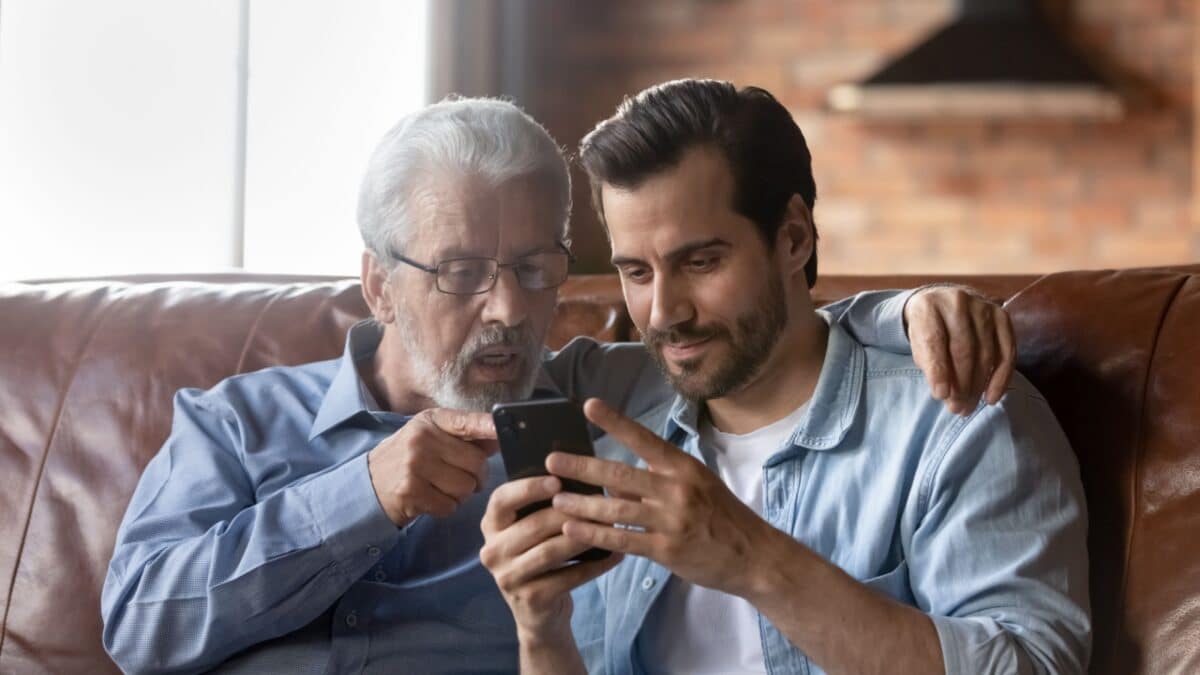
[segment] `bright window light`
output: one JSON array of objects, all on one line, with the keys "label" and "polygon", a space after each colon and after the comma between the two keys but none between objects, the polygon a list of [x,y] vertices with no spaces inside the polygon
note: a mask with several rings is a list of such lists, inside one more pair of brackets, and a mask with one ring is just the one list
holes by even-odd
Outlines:
[{"label": "bright window light", "polygon": [[426,2],[411,1],[297,2],[293,0],[253,0],[250,8],[250,83],[247,154],[245,264],[248,271],[358,276],[363,245],[355,220],[358,189],[369,155],[382,136],[402,115],[423,105],[426,88]]},{"label": "bright window light", "polygon": [[[354,217],[357,188],[372,146],[401,115],[425,103],[428,0],[347,0],[334,4],[312,0],[246,0],[211,3],[186,0],[107,0],[101,4],[62,0],[4,0],[0,17],[0,280],[156,273],[183,274],[244,269],[255,272],[357,275],[361,248]],[[238,93],[246,71],[244,107]]]}]

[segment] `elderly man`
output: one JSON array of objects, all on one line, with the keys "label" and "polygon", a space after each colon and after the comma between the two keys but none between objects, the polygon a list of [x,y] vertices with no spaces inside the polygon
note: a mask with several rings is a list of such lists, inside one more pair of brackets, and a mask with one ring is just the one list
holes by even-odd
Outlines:
[{"label": "elderly man", "polygon": [[[640,344],[603,345],[584,338],[551,355],[542,346],[568,266],[569,179],[566,163],[554,141],[538,124],[507,102],[458,99],[430,106],[405,118],[385,136],[370,162],[361,190],[358,218],[363,237],[362,289],[374,318],[351,327],[340,359],[233,376],[207,391],[183,390],[176,397],[172,433],[145,471],[122,523],[103,593],[104,644],[118,664],[127,671],[326,672],[511,672],[517,668],[517,635],[511,614],[488,571],[479,563],[480,522],[489,494],[505,479],[487,410],[494,403],[547,394],[602,398],[632,416],[643,415],[668,403],[672,392]],[[949,405],[966,409],[984,388],[993,354],[1007,354],[992,380],[1001,384],[1011,370],[1010,332],[986,326],[976,335],[972,315],[1005,320],[1001,310],[953,289],[935,289],[913,296],[907,306],[914,342],[925,345],[930,371],[955,386],[943,394]],[[902,314],[906,295],[866,294],[832,309],[846,329],[905,350]],[[1000,347],[976,350],[951,363],[944,324],[956,335]]]},{"label": "elderly man", "polygon": [[[815,312],[809,292],[816,278],[811,158],[801,131],[781,104],[764,90],[688,79],[654,87],[627,101],[584,140],[580,154],[609,235],[629,312],[651,353],[679,393],[675,404],[631,420],[598,400],[584,405],[589,419],[642,458],[642,467],[556,452],[545,460],[551,476],[514,481],[494,491],[483,524],[487,543],[480,554],[512,607],[520,635],[522,672],[563,674],[587,670],[608,673],[1081,673],[1086,668],[1090,636],[1083,494],[1075,458],[1046,401],[1019,375],[998,404],[955,417],[936,404],[910,358],[873,349]],[[609,496],[585,496],[561,491],[560,477],[604,486]],[[563,564],[591,546],[627,554],[607,561]],[[518,508],[552,497],[554,507],[517,520]],[[567,591],[606,572],[578,590],[574,604]]]}]

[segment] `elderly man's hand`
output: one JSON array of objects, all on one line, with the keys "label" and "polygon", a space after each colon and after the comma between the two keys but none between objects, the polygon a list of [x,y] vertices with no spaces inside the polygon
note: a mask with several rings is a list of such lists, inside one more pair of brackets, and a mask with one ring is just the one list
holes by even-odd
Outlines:
[{"label": "elderly man's hand", "polygon": [[496,433],[491,416],[486,413],[433,408],[421,412],[368,453],[368,467],[375,492],[386,514],[398,526],[406,525],[420,515],[449,516],[470,495],[481,490],[487,481],[487,458],[496,452]]},{"label": "elderly man's hand", "polygon": [[934,397],[945,402],[948,409],[954,414],[967,415],[976,409],[981,396],[986,395],[986,402],[993,405],[1000,400],[1008,386],[1015,366],[1015,337],[1010,317],[1004,308],[986,299],[969,288],[951,285],[923,287],[911,296],[904,308],[904,316],[915,362],[925,374]]},{"label": "elderly man's hand", "polygon": [[721,480],[701,462],[595,398],[587,401],[584,408],[587,418],[646,461],[648,470],[617,462],[558,452],[547,457],[547,469],[555,475],[605,487],[610,496],[589,496],[560,492],[553,497],[554,509],[571,518],[563,523],[563,533],[584,548],[591,546],[646,557],[666,567],[680,577],[699,585],[746,597],[751,591],[751,572],[757,565],[778,562],[756,559],[770,539],[781,534],[735,496]]}]

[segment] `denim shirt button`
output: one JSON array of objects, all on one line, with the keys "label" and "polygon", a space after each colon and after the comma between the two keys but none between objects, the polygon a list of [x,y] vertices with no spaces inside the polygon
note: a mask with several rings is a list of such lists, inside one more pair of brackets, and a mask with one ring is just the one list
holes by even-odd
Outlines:
[{"label": "denim shirt button", "polygon": [[352,612],[346,615],[345,620],[346,625],[353,629],[357,624],[357,618],[356,613]]},{"label": "denim shirt button", "polygon": [[376,546],[370,546],[367,550],[368,555],[372,557],[378,557],[381,553],[381,549]]},{"label": "denim shirt button", "polygon": [[642,589],[647,591],[653,588],[655,584],[655,580],[650,577],[646,577],[642,580],[641,585]]}]

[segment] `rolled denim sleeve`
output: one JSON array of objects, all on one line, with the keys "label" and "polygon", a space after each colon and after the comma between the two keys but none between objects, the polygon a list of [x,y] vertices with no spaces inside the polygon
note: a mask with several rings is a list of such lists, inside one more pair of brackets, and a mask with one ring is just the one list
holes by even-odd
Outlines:
[{"label": "rolled denim sleeve", "polygon": [[907,545],[912,589],[918,604],[930,614],[938,634],[947,673],[1084,673],[1091,644],[1086,545],[1086,512],[1076,459],[1044,399],[1021,379],[999,405],[980,408],[969,420],[957,423],[940,453],[934,453],[920,487],[922,519]]},{"label": "rolled denim sleeve", "polygon": [[301,628],[327,609],[399,539],[399,531],[383,512],[371,485],[365,454],[258,500],[241,460],[243,431],[233,410],[207,394],[185,389],[176,396],[172,431],[163,448],[146,467],[121,525],[102,593],[103,641],[111,657],[129,672],[196,672],[213,666],[246,647]]},{"label": "rolled denim sleeve", "polygon": [[825,314],[849,333],[861,344],[897,354],[912,354],[904,322],[903,311],[907,302],[918,289],[903,290],[866,291],[824,306],[819,311]]}]

